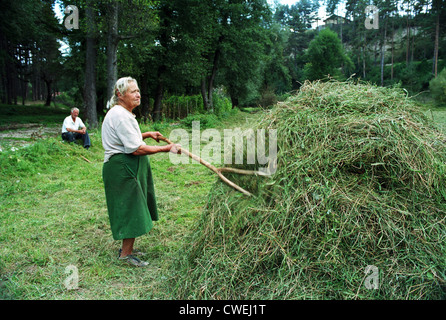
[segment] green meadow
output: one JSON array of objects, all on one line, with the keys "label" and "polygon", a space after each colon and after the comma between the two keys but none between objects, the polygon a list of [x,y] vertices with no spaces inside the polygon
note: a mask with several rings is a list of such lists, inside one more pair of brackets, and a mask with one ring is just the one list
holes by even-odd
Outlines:
[{"label": "green meadow", "polygon": [[[0,145],[3,150],[0,154],[0,298],[5,299],[165,299],[174,298],[159,285],[169,277],[166,271],[192,224],[200,215],[208,200],[208,193],[213,184],[219,183],[216,175],[208,169],[196,163],[173,165],[166,153],[149,156],[155,182],[160,218],[150,233],[137,239],[135,247],[146,253],[145,258],[151,265],[144,269],[136,269],[119,262],[117,258],[120,242],[112,239],[109,224],[102,179],[103,152],[100,130],[89,130],[93,147],[87,151],[77,144],[68,144],[61,141],[59,127],[69,110],[52,110],[46,114],[43,106],[13,106],[1,105],[2,126],[6,126],[12,123],[38,123],[45,127],[34,127],[37,137],[3,138]],[[240,111],[213,123],[219,129],[234,127],[242,128],[259,115]],[[179,127],[178,122],[147,124],[140,127],[145,131],[159,131],[168,137],[171,130]],[[69,280],[75,273],[68,271],[75,266],[79,277],[77,289],[68,290]],[[57,133],[46,134],[44,128],[53,128]],[[147,143],[158,144],[150,138]]]}]

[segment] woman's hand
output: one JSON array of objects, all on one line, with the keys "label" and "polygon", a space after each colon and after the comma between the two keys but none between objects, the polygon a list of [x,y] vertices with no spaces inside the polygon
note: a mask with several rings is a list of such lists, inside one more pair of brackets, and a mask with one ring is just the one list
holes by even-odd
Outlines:
[{"label": "woman's hand", "polygon": [[148,155],[155,154],[161,152],[171,152],[177,154],[181,154],[181,146],[178,144],[170,144],[166,145],[160,146],[142,145],[135,151],[131,154],[138,156]]},{"label": "woman's hand", "polygon": [[159,142],[160,137],[164,137],[163,136],[160,132],[156,131],[157,132],[146,132],[142,134],[143,138],[143,139],[150,138],[154,139],[155,141]]},{"label": "woman's hand", "polygon": [[170,152],[174,153],[175,154],[181,154],[181,145],[177,144],[170,144]]}]

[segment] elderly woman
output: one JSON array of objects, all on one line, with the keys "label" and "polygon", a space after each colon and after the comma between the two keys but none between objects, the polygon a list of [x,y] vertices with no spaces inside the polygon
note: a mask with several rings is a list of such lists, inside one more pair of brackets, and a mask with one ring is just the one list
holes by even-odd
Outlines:
[{"label": "elderly woman", "polygon": [[110,101],[110,109],[105,116],[102,127],[102,143],[105,150],[103,169],[103,178],[107,205],[111,229],[114,240],[122,240],[122,247],[119,254],[119,259],[123,260],[134,266],[145,266],[149,263],[139,260],[133,251],[133,246],[136,238],[150,231],[153,226],[152,222],[158,220],[158,214],[150,164],[147,155],[163,152],[179,153],[180,146],[173,144],[162,146],[150,146],[145,144],[144,139],[151,138],[157,141],[163,136],[158,132],[141,132],[132,110],[140,104],[140,93],[136,80],[130,77],[124,77],[117,81],[114,90],[114,94]]}]

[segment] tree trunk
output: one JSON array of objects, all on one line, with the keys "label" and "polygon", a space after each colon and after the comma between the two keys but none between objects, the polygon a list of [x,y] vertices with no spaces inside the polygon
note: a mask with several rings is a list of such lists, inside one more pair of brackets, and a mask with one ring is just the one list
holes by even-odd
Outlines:
[{"label": "tree trunk", "polygon": [[344,24],[343,19],[341,19],[340,22],[340,37],[341,45],[343,48],[343,22]]},{"label": "tree trunk", "polygon": [[412,35],[411,50],[411,55],[410,62],[413,62],[414,60],[414,54],[415,38],[415,29],[413,33],[412,31]]},{"label": "tree trunk", "polygon": [[96,74],[95,70],[96,66],[96,44],[97,40],[95,35],[96,27],[94,12],[92,8],[92,1],[87,1],[86,12],[87,29],[86,50],[86,60],[84,90],[84,98],[86,118],[90,128],[97,128],[98,124],[96,105]]},{"label": "tree trunk", "polygon": [[164,84],[163,75],[166,68],[165,66],[160,66],[158,69],[158,83],[156,89],[154,102],[154,106],[152,114],[152,117],[153,121],[158,121],[161,119],[162,103],[163,96],[164,90]]},{"label": "tree trunk", "polygon": [[375,40],[374,49],[374,59],[373,66],[376,66],[377,64],[377,58],[378,54],[377,51],[378,53],[377,47],[377,43]]},{"label": "tree trunk", "polygon": [[209,106],[208,98],[207,94],[206,83],[206,77],[203,77],[201,81],[201,93],[203,101],[203,106],[205,110],[208,110]]},{"label": "tree trunk", "polygon": [[383,37],[381,43],[381,63],[380,61],[381,67],[381,86],[384,86],[384,70],[385,52],[386,35],[387,27],[387,23],[386,23],[384,28],[384,32]]},{"label": "tree trunk", "polygon": [[438,10],[437,14],[436,25],[435,37],[434,54],[434,59],[433,66],[434,64],[433,73],[436,78],[437,76],[438,56],[439,44],[439,35],[440,17],[440,13]]},{"label": "tree trunk", "polygon": [[239,99],[236,97],[231,95],[231,99],[232,109],[236,109],[234,108],[238,107],[239,103]]},{"label": "tree trunk", "polygon": [[25,105],[26,100],[28,91],[27,89],[28,85],[28,81],[24,80],[26,79],[21,79],[21,91],[22,101],[22,105]]},{"label": "tree trunk", "polygon": [[119,41],[118,30],[118,14],[119,10],[117,1],[112,1],[108,6],[107,18],[108,20],[107,47],[107,99],[109,99],[113,96],[114,92],[113,93],[114,86],[117,80],[117,76],[118,72],[117,67],[117,50]]},{"label": "tree trunk", "polygon": [[13,58],[13,51],[9,42],[10,41],[6,41],[6,61],[5,65],[6,77],[6,98],[7,104],[12,104],[14,97],[14,72],[13,65],[14,67]]},{"label": "tree trunk", "polygon": [[393,80],[394,68],[394,28],[393,19],[392,21],[392,40],[391,57],[391,80]]},{"label": "tree trunk", "polygon": [[140,84],[141,96],[141,107],[140,111],[141,117],[145,123],[149,116],[149,103],[148,82],[148,78],[146,73],[144,73],[141,80]]},{"label": "tree trunk", "polygon": [[[0,68],[0,79],[1,83],[0,92],[0,101],[5,104],[7,100],[6,96],[7,94],[6,72],[6,63],[3,63],[1,67]],[[7,52],[7,42],[6,37],[2,34],[0,34],[0,52]]]},{"label": "tree trunk", "polygon": [[366,34],[364,31],[364,44],[362,52],[363,56],[363,67],[362,65],[363,73],[363,79],[367,78],[366,77],[366,61],[365,63],[366,59]]},{"label": "tree trunk", "polygon": [[[220,45],[225,37],[220,36],[217,42],[216,48],[213,59],[212,68],[211,74],[207,78],[203,78],[201,82],[201,91],[203,99],[203,103],[205,110],[214,113],[213,98],[212,96],[214,87],[214,82],[218,69],[218,65],[221,53]],[[206,86],[206,79],[207,81],[207,89]]]},{"label": "tree trunk", "polygon": [[50,80],[44,80],[46,85],[47,90],[45,106],[48,106],[48,108],[51,104],[51,85],[52,81]]},{"label": "tree trunk", "polygon": [[213,100],[213,96],[214,82],[217,72],[218,68],[218,64],[221,52],[218,44],[214,55],[213,66],[211,74],[209,77],[208,82],[208,88],[207,92],[208,98],[208,111],[213,113],[214,111]]},{"label": "tree trunk", "polygon": [[154,102],[154,106],[152,114],[152,117],[153,121],[159,121],[161,117],[161,110],[162,102],[164,87],[163,83],[160,81],[158,84],[156,89],[156,93]]},{"label": "tree trunk", "polygon": [[407,30],[406,35],[407,39],[406,44],[406,66],[408,66],[409,62],[409,56],[410,38],[410,34],[409,17],[409,13],[407,16]]}]

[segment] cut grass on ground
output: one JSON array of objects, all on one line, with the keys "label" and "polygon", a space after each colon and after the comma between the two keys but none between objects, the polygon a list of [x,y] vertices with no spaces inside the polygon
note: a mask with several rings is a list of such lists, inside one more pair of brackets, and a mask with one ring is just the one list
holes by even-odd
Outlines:
[{"label": "cut grass on ground", "polygon": [[[191,225],[200,215],[208,200],[209,190],[217,179],[216,175],[201,165],[193,164],[175,165],[170,162],[168,154],[157,154],[150,157],[160,215],[160,219],[148,234],[137,239],[135,246],[146,253],[145,259],[151,263],[147,269],[135,269],[119,262],[117,258],[120,242],[113,240],[110,231],[102,179],[103,152],[99,130],[92,130],[90,134],[93,146],[88,152],[76,144],[62,143],[58,134],[36,140],[34,144],[14,151],[0,152],[0,199],[0,299],[20,299],[24,300],[43,299],[174,299],[158,285],[167,279],[166,270],[189,230]],[[220,122],[218,129],[243,127],[258,116],[240,112]],[[68,266],[75,266],[79,276],[78,289],[68,291],[65,281],[70,277]],[[156,124],[167,137],[171,126]],[[154,130],[153,125],[142,125],[142,130]],[[59,125],[49,120],[47,124]]]}]

